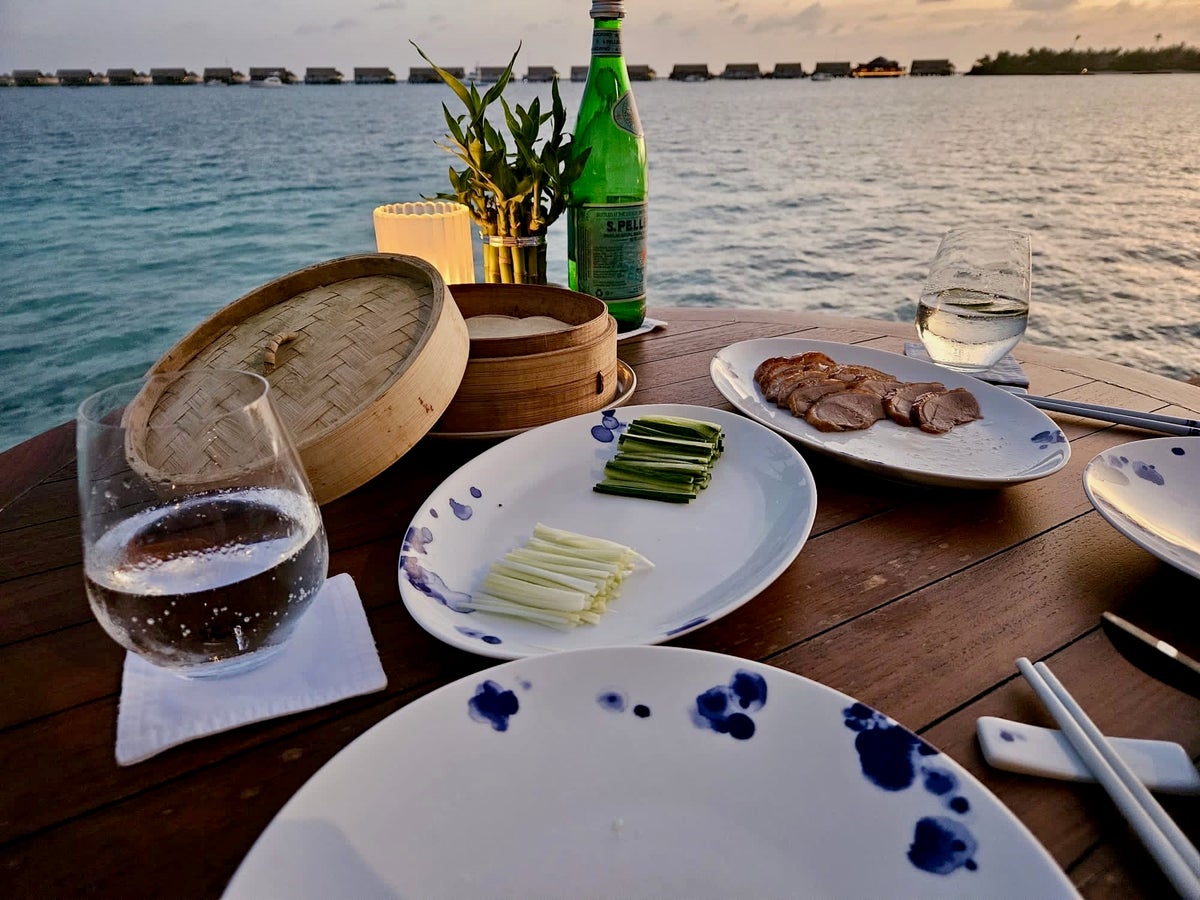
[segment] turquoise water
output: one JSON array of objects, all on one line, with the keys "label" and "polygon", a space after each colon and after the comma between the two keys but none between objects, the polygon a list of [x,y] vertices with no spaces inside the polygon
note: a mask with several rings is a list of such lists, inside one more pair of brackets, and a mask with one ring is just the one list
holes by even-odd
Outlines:
[{"label": "turquoise water", "polygon": [[[1028,339],[1180,378],[1200,371],[1200,76],[1157,75],[1074,78],[944,78],[861,81],[658,82],[635,85],[651,160],[649,291],[651,305],[752,306],[823,311],[911,321],[925,270],[943,231],[955,225],[986,220],[1033,231],[1034,295]],[[454,98],[441,86],[342,86],[257,91],[242,87],[0,89],[0,450],[71,417],[79,400],[99,387],[139,373],[211,313],[269,279],[321,260],[374,249],[372,208],[442,191],[450,158],[434,145],[444,130],[440,105]],[[565,221],[557,223],[548,242],[552,280],[566,280]],[[563,97],[573,114],[581,86],[563,84]],[[525,101],[541,86],[513,85],[512,98]]]}]

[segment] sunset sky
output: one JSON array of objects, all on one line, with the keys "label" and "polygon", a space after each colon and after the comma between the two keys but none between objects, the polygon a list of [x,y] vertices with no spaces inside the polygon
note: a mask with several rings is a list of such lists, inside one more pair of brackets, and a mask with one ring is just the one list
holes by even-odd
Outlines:
[{"label": "sunset sky", "polygon": [[[173,0],[0,0],[0,73],[19,69],[91,68],[184,66],[198,72],[207,66],[285,66],[302,75],[305,66],[337,66],[348,76],[355,66],[388,66],[401,77],[421,62],[407,41],[415,40],[439,62],[449,66],[501,65],[522,41],[518,72],[531,65],[553,65],[565,74],[572,65],[586,65],[590,44],[589,0],[211,0],[183,3]],[[665,77],[674,63],[705,63],[715,73],[731,62],[756,62],[768,70],[777,62],[847,61],[857,63],[882,55],[909,65],[914,58],[950,58],[962,72],[981,56],[1036,47],[1147,47],[1183,43],[1200,46],[1200,0],[690,0],[626,0],[626,55],[629,62],[652,65]]]}]

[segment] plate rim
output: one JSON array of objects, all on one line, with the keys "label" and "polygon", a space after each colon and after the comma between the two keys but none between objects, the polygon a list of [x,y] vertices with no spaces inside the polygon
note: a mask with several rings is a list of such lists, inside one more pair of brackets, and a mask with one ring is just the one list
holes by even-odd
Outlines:
[{"label": "plate rim", "polygon": [[[748,603],[769,587],[795,560],[810,538],[818,503],[817,485],[810,466],[795,446],[773,430],[750,418],[732,411],[684,403],[656,403],[628,406],[626,412],[651,409],[674,415],[689,415],[694,418],[713,415],[752,429],[759,429],[791,452],[805,480],[807,504],[804,519],[795,518],[790,522],[789,533],[795,535],[795,545],[769,574],[760,580],[759,586],[736,603],[724,606],[695,624],[684,623],[667,633],[656,634],[654,639],[620,646],[640,646],[660,644],[686,635],[716,621]],[[499,644],[489,644],[473,638],[433,629],[433,623],[427,620],[413,604],[435,602],[405,583],[404,564],[406,553],[402,545],[396,564],[396,573],[401,599],[410,617],[426,632],[443,643],[476,655],[508,661],[586,648],[556,648],[552,646],[514,652]],[[406,527],[406,535],[431,503],[460,472],[487,456],[511,451],[510,441],[505,441],[483,451],[446,476],[417,507],[417,511]],[[537,439],[529,436],[545,429],[567,428],[569,422],[589,423],[603,411],[598,410],[563,419],[530,429],[511,440],[532,441]],[[557,632],[548,628],[545,632],[551,645]],[[489,624],[497,619],[488,617]]]},{"label": "plate rim", "polygon": [[[1115,530],[1129,541],[1163,562],[1200,580],[1200,554],[1185,548],[1195,559],[1194,565],[1190,567],[1180,560],[1170,558],[1151,542],[1143,540],[1142,535],[1147,534],[1159,540],[1166,541],[1155,533],[1145,529],[1132,529],[1129,522],[1120,515],[1113,515],[1109,508],[1110,504],[1098,501],[1093,492],[1091,475],[1094,471],[1105,465],[1104,456],[1125,450],[1135,445],[1193,443],[1200,449],[1200,436],[1168,436],[1127,441],[1096,453],[1084,467],[1081,479],[1086,496],[1094,509]],[[1122,512],[1114,507],[1116,513]]]},{"label": "plate rim", "polygon": [[515,678],[519,681],[527,674],[538,678],[538,667],[572,665],[575,659],[594,656],[614,658],[614,666],[632,656],[647,659],[693,658],[714,669],[747,668],[789,684],[789,692],[809,692],[846,705],[859,705],[897,725],[935,750],[959,780],[971,786],[996,819],[1007,825],[1031,860],[1037,858],[1062,890],[1062,896],[1080,896],[1066,872],[1029,826],[987,785],[954,756],[919,735],[901,721],[843,691],[809,677],[759,660],[701,648],[653,645],[630,645],[573,649],[552,654],[512,659],[489,668],[465,673],[394,710],[344,745],[292,793],[254,840],[222,890],[222,898],[247,896],[238,884],[261,851],[266,853],[274,826],[306,812],[307,794],[323,788],[322,780],[337,777],[340,768],[345,768],[353,753],[362,753],[368,745],[387,741],[399,721],[423,713],[427,707],[443,705],[468,684]]},{"label": "plate rim", "polygon": [[[636,373],[632,366],[618,358],[617,363],[617,378],[618,384],[617,393],[612,401],[590,412],[580,415],[591,415],[598,411],[626,406],[636,390],[637,382]],[[438,430],[436,425],[427,433],[428,437],[450,440],[489,440],[513,437],[542,426],[529,426],[518,428],[479,432],[461,432]]]},{"label": "plate rim", "polygon": [[[735,391],[727,390],[728,377],[718,370],[728,351],[741,346],[758,343],[802,345],[807,349],[835,352],[839,348],[899,358],[909,363],[936,370],[957,380],[971,376],[938,367],[934,364],[878,347],[790,336],[776,336],[738,341],[723,347],[714,354],[709,365],[710,379],[722,395],[741,413],[806,448],[877,476],[910,484],[919,484],[941,487],[986,490],[999,489],[1040,479],[1060,472],[1069,462],[1072,454],[1070,442],[1064,438],[1061,444],[1062,457],[1053,468],[1033,474],[1016,473],[999,476],[992,475],[948,474],[927,469],[902,468],[882,462],[867,459],[822,442],[810,436],[789,431],[767,418],[755,414],[757,407],[764,405],[756,396],[742,397]],[[1062,428],[1041,410],[1023,402],[1015,395],[993,384],[976,379],[969,382],[973,391],[978,385],[986,397],[990,396],[1005,404],[1014,403],[1012,410],[1019,409],[1044,423],[1045,430],[1062,434]],[[806,351],[795,348],[794,353]]]}]

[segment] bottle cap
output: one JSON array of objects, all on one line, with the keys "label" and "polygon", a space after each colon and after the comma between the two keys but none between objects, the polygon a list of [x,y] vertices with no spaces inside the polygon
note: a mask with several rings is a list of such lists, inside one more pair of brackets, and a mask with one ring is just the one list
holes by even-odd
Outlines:
[{"label": "bottle cap", "polygon": [[624,17],[624,0],[592,0],[590,17],[594,19],[615,19]]}]

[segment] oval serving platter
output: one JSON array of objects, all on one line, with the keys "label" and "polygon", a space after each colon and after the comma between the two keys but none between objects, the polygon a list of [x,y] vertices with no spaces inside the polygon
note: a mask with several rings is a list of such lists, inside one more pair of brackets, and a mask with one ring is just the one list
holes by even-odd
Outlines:
[{"label": "oval serving platter", "polygon": [[[869,347],[793,338],[764,338],[737,343],[721,350],[710,363],[710,375],[718,390],[742,413],[800,444],[886,478],[944,487],[995,489],[1048,476],[1060,470],[1070,459],[1070,445],[1057,425],[1041,411],[1008,392],[969,376],[951,371],[928,362]],[[885,420],[861,431],[823,432],[766,400],[753,377],[757,366],[768,357],[793,355],[813,351],[822,351],[839,363],[869,365],[905,381],[940,381],[948,388],[965,387],[974,393],[984,418],[957,427],[945,434],[935,435]]]},{"label": "oval serving platter", "polygon": [[817,682],[757,662],[685,648],[646,646],[584,650],[517,660],[460,679],[398,710],[345,748],[300,789],[258,839],[229,884],[225,898],[352,896],[446,898],[548,897],[697,898],[894,897],[1077,898],[1071,883],[1026,827],[964,768],[880,712]]},{"label": "oval serving platter", "polygon": [[[690,632],[742,605],[766,587],[792,562],[806,541],[815,516],[816,492],[810,469],[793,445],[768,429],[737,414],[698,406],[665,404],[633,406],[573,417],[525,432],[485,451],[452,474],[432,493],[410,525],[399,561],[400,593],[409,612],[424,629],[449,644],[482,655],[507,659],[585,647],[659,643]],[[528,541],[538,523],[626,544],[651,560],[655,568],[631,574],[598,625],[582,625],[568,632],[483,612],[457,612],[460,596],[476,590],[493,561]],[[725,451],[715,464],[710,485],[691,503],[682,504],[594,493],[591,487],[602,478],[604,463],[616,453],[618,434],[636,417],[652,414],[687,417],[719,423],[725,431]]]}]

